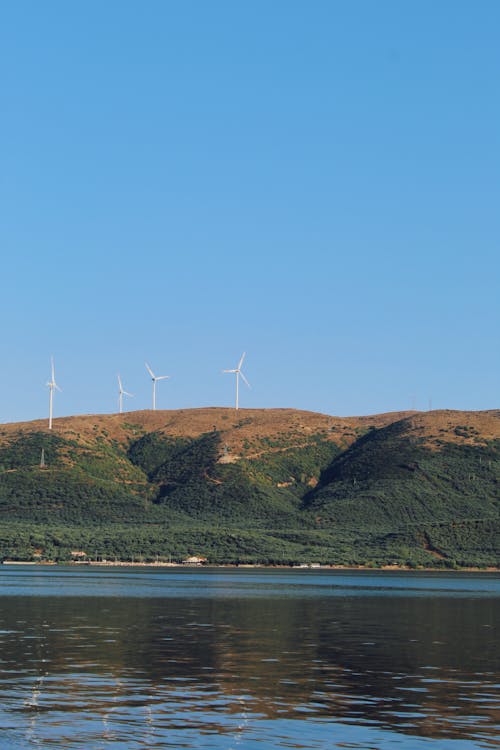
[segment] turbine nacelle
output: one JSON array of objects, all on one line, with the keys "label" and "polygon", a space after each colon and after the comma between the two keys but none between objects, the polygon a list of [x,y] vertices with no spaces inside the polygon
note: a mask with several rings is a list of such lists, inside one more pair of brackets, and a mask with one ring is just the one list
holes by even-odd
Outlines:
[{"label": "turbine nacelle", "polygon": [[153,382],[160,380],[167,379],[171,377],[167,375],[164,375],[156,376],[148,364],[149,363],[145,363],[145,366]]},{"label": "turbine nacelle", "polygon": [[57,384],[55,380],[55,370],[53,357],[51,357],[51,380],[47,382],[46,386],[50,388],[51,389],[55,389],[59,391],[60,392],[62,392],[62,390]]}]

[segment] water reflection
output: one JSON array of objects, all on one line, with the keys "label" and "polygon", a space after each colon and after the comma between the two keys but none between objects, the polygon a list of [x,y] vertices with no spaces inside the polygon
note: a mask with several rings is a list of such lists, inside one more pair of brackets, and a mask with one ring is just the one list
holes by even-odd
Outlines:
[{"label": "water reflection", "polygon": [[[433,738],[440,749],[467,740],[467,748],[494,746],[497,726],[499,668],[496,623],[500,622],[500,598],[493,596],[441,595],[434,590],[426,596],[382,596],[373,591],[360,595],[323,596],[320,587],[316,595],[300,595],[300,586],[282,596],[185,596],[174,595],[178,584],[172,578],[174,596],[166,583],[163,596],[72,596],[68,589],[63,596],[8,595],[0,597],[0,687],[2,694],[0,741],[3,747],[23,747],[50,742],[51,746],[96,748],[213,747],[368,747],[387,747],[387,741],[418,749],[421,741]],[[186,579],[198,585],[210,577],[192,572]],[[111,586],[114,574],[102,573],[101,587]]]}]

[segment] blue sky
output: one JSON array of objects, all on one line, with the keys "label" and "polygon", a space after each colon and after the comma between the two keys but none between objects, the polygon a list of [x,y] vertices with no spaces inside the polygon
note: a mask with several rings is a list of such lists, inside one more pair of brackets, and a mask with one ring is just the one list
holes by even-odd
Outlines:
[{"label": "blue sky", "polygon": [[48,406],[49,358],[54,355],[59,386],[56,415],[117,411],[116,372],[135,396],[127,408],[147,408],[151,392],[144,361],[172,379],[159,385],[158,407],[176,408],[232,404],[233,382],[221,369],[233,367],[246,349],[246,373],[253,390],[242,389],[242,407],[294,407],[341,415],[421,408],[483,409],[497,407],[499,365],[500,101],[499,4],[495,1],[392,2],[388,0],[232,1],[185,0],[38,2],[17,1],[0,7],[0,247],[2,252],[0,422],[44,417]]}]

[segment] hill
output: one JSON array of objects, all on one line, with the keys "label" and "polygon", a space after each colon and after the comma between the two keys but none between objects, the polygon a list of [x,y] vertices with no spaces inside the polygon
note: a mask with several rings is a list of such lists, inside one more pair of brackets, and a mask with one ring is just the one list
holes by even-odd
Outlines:
[{"label": "hill", "polygon": [[[122,415],[93,415],[57,419],[49,433],[45,420],[0,426],[0,557],[70,559],[72,551],[84,551],[88,556],[127,559],[180,559],[189,554],[200,554],[215,562],[319,562],[337,564],[456,566],[496,565],[498,560],[498,503],[500,412],[406,412],[344,418],[288,409],[246,410],[208,408],[191,410],[130,412]],[[39,467],[43,448],[45,467]]]}]

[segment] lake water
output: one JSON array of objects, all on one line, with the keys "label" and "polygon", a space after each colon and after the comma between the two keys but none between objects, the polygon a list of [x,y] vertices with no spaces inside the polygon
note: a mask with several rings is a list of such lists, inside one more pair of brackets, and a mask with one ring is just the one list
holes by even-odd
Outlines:
[{"label": "lake water", "polygon": [[102,749],[215,748],[222,750],[267,750],[271,748],[335,748],[443,750],[499,747],[499,665],[500,577],[496,574],[357,572],[309,570],[98,568],[25,567],[4,565],[0,567],[0,748],[12,749],[33,747]]}]

